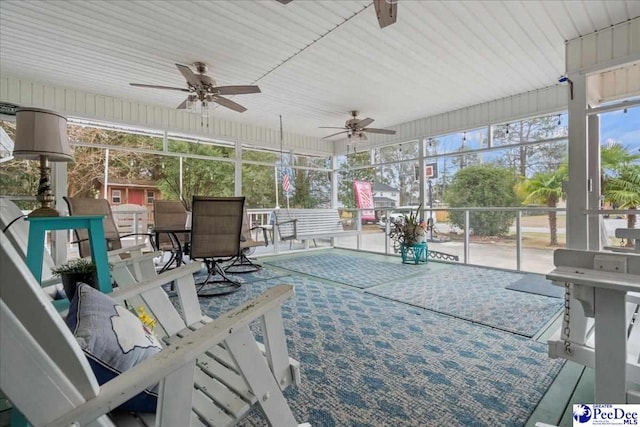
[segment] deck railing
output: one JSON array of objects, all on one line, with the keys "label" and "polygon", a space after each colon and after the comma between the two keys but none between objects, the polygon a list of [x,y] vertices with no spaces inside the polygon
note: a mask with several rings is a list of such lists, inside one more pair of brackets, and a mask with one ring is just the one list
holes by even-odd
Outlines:
[{"label": "deck railing", "polygon": [[[553,250],[566,245],[566,208],[532,207],[464,208],[427,208],[423,209],[422,218],[434,218],[434,229],[427,232],[429,250],[458,256],[460,263],[527,272],[545,273],[553,269]],[[356,230],[355,235],[316,242],[320,246],[329,246],[398,256],[389,237],[390,222],[381,227],[378,219],[375,224],[362,224],[361,214],[365,209],[342,209],[344,229]],[[640,214],[638,210],[600,210],[583,212],[587,215],[600,217],[602,246],[619,246],[622,242],[615,237],[615,228],[627,228],[626,214]],[[513,214],[513,220],[506,232],[499,236],[480,236],[473,232],[474,214],[507,212]],[[301,250],[303,245],[274,244],[271,217],[272,209],[248,209],[252,226],[264,226],[271,230],[269,247],[260,248],[256,255],[269,253],[274,254]],[[128,217],[126,232],[143,233],[147,231],[141,225],[146,218],[138,218],[145,212],[135,209],[118,212]],[[556,244],[551,246],[551,232],[549,221],[549,212],[556,214]],[[454,225],[448,220],[452,212],[459,212],[462,218],[462,224]],[[390,215],[394,208],[376,209],[377,218]],[[139,238],[122,243],[126,245],[140,243]],[[73,245],[69,245],[70,253],[74,253]],[[69,241],[73,241],[73,236],[69,235]],[[640,228],[640,223],[636,223],[636,228]]]},{"label": "deck railing", "polygon": [[[459,263],[545,274],[553,268],[553,250],[566,246],[566,208],[530,207],[424,208],[422,217],[434,219],[435,225],[432,231],[427,232],[429,250],[458,256]],[[317,242],[319,246],[329,246],[390,255],[398,255],[394,250],[393,243],[389,238],[390,225],[379,226],[379,220],[374,224],[363,224],[360,219],[363,209],[343,209],[343,222],[345,229],[357,230],[356,236],[343,237]],[[626,214],[640,214],[637,210],[602,210],[600,211],[585,211],[584,215],[596,215],[600,217],[602,246],[614,246],[622,244],[620,239],[615,238],[615,228],[627,228]],[[513,220],[500,236],[480,236],[471,227],[479,218],[473,216],[489,213],[511,213]],[[253,224],[269,225],[268,221],[270,210],[250,210]],[[303,245],[280,245],[263,249],[262,253],[281,253],[301,249]],[[556,227],[555,240],[553,246],[549,214],[555,213]],[[453,225],[449,220],[449,215],[457,211],[462,219],[461,225]],[[393,208],[376,209],[377,219],[392,212]]]}]

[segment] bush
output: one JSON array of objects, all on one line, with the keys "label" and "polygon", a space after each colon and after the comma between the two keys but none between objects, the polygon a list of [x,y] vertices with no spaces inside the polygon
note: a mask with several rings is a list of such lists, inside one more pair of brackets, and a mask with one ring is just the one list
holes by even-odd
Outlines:
[{"label": "bush", "polygon": [[[511,170],[490,165],[478,165],[467,167],[458,171],[454,177],[445,195],[445,199],[450,207],[504,207],[519,206],[519,201],[514,190],[516,180]],[[499,236],[507,233],[516,216],[515,212],[470,212],[470,227],[475,235],[488,236]],[[452,211],[449,215],[450,222],[460,228],[464,228],[464,212]]]},{"label": "bush", "polygon": [[84,274],[92,273],[96,271],[96,266],[91,260],[84,258],[80,258],[71,261],[65,264],[53,267],[51,271],[54,275],[59,276],[66,274],[71,274],[75,273]]}]

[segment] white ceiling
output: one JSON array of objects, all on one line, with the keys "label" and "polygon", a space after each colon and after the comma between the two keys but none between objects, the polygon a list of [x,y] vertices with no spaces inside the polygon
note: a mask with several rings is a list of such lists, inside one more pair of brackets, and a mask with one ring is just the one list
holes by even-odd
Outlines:
[{"label": "white ceiling", "polygon": [[286,6],[274,0],[186,1],[121,1],[1,0],[0,5],[0,74],[23,78],[168,107],[177,106],[185,97],[179,92],[129,87],[129,82],[183,87],[184,81],[174,64],[208,63],[218,85],[259,84],[263,93],[233,97],[249,110],[242,114],[220,107],[213,114],[220,118],[277,129],[279,114],[283,117],[285,131],[321,137],[333,132],[317,126],[342,126],[352,109],[361,110],[361,116],[377,119],[371,127],[385,127],[555,84],[564,70],[564,41],[640,16],[640,0],[544,1],[536,0],[478,1],[399,1],[397,23],[380,30],[370,1],[322,1],[294,0]]}]

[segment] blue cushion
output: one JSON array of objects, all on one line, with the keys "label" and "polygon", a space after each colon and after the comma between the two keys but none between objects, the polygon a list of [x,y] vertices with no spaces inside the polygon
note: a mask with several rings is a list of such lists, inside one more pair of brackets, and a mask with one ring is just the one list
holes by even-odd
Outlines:
[{"label": "blue cushion", "polygon": [[[152,333],[135,315],[108,296],[85,284],[80,284],[71,302],[66,322],[87,357],[97,379],[101,385],[123,372],[161,351],[161,344]],[[139,412],[155,412],[157,403],[157,386],[144,391],[123,404],[119,408]]]}]

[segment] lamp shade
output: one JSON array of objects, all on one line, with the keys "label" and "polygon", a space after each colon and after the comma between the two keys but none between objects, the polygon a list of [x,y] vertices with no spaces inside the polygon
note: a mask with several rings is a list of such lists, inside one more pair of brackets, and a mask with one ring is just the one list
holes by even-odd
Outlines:
[{"label": "lamp shade", "polygon": [[16,112],[16,132],[13,155],[17,157],[36,160],[45,155],[49,160],[67,162],[73,159],[68,141],[67,128],[67,118],[55,112],[43,109],[29,108],[19,108]]}]

